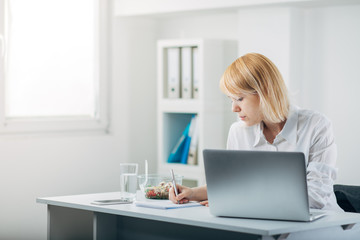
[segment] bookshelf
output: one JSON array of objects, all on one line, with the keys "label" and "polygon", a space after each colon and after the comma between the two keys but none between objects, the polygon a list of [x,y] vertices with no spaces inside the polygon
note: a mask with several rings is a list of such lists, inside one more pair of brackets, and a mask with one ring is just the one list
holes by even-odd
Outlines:
[{"label": "bookshelf", "polygon": [[[172,167],[176,174],[184,175],[184,185],[196,186],[205,184],[205,179],[202,152],[203,148],[225,148],[228,129],[230,106],[229,104],[225,104],[227,99],[221,92],[219,88],[219,81],[222,74],[225,69],[234,59],[229,58],[225,53],[225,49],[236,52],[236,44],[220,40],[198,39],[171,39],[169,40],[159,40],[157,46],[157,75],[158,89],[157,107],[158,129],[158,172],[167,174]],[[198,52],[198,61],[195,65],[198,69],[198,90],[197,97],[188,99],[169,97],[168,76],[168,67],[167,50],[173,48],[185,48],[187,47],[196,48]],[[190,121],[193,115],[197,115],[198,133],[197,156],[197,163],[193,165],[177,163],[168,163],[167,161],[170,154],[185,128]]]}]

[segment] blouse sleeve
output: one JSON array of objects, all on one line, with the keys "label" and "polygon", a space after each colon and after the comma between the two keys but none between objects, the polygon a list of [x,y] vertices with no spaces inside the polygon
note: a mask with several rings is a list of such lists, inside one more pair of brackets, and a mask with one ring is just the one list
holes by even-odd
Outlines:
[{"label": "blouse sleeve", "polygon": [[327,205],[328,202],[333,194],[333,185],[337,175],[337,170],[335,167],[337,155],[337,149],[334,138],[332,127],[330,121],[324,118],[317,122],[313,132],[312,141],[309,153],[309,159],[307,169],[307,176],[310,208],[315,208],[320,209]]}]

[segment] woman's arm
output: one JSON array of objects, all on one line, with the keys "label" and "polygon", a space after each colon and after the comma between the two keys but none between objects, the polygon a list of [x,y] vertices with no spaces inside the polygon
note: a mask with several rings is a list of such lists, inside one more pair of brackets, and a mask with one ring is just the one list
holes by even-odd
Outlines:
[{"label": "woman's arm", "polygon": [[185,203],[191,201],[202,201],[207,200],[207,189],[206,185],[198,187],[192,188],[180,185],[177,185],[178,193],[179,193],[177,197],[175,196],[174,187],[170,188],[169,193],[169,198],[172,202],[177,203],[177,202],[181,203]]},{"label": "woman's arm", "polygon": [[314,130],[311,147],[309,153],[309,159],[307,169],[307,174],[309,198],[310,207],[320,209],[328,205],[330,201],[334,201],[333,185],[337,175],[337,170],[335,167],[337,155],[337,149],[334,138],[332,127],[330,121],[325,118],[321,120]]}]

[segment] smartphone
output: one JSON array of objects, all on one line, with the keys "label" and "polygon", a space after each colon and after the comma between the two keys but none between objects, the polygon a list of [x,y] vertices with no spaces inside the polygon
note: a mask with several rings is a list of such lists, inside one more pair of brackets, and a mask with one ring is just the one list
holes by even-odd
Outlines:
[{"label": "smartphone", "polygon": [[96,200],[92,202],[91,203],[91,204],[100,205],[107,205],[124,204],[131,204],[133,201],[129,199],[112,199],[110,200]]}]

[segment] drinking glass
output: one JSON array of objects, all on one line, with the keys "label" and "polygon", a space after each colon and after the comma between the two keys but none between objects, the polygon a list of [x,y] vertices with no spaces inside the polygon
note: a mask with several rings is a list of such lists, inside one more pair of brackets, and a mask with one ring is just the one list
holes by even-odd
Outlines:
[{"label": "drinking glass", "polygon": [[129,200],[135,200],[137,188],[137,180],[138,168],[138,164],[134,163],[121,163],[120,166],[120,190],[121,198],[123,198]]}]

